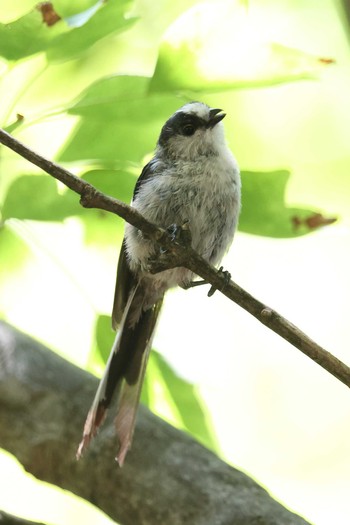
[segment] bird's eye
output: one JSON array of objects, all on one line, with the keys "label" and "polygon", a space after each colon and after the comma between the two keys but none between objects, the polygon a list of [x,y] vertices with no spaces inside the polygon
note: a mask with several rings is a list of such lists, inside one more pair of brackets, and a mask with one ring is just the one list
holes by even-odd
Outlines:
[{"label": "bird's eye", "polygon": [[182,131],[185,136],[189,136],[193,135],[195,131],[195,127],[191,124],[187,124],[183,126]]}]

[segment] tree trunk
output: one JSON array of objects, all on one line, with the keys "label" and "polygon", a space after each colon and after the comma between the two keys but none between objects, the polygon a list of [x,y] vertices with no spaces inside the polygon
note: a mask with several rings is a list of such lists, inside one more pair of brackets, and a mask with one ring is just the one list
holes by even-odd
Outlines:
[{"label": "tree trunk", "polygon": [[122,525],[303,525],[307,523],[272,499],[266,491],[246,475],[226,464],[186,434],[172,427],[143,407],[140,407],[133,446],[122,469],[118,468],[114,458],[117,449],[113,421],[108,420],[84,457],[78,463],[74,457],[81,437],[83,423],[98,383],[96,378],[69,363],[29,337],[0,321],[0,446],[15,455],[28,472],[41,479],[68,490],[91,502]]}]

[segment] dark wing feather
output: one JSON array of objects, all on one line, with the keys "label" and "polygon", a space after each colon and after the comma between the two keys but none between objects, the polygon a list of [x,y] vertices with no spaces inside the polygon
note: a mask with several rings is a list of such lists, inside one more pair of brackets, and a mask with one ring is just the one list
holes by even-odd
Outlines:
[{"label": "dark wing feather", "polygon": [[125,237],[122,244],[118,262],[116,282],[112,315],[112,326],[114,330],[116,330],[121,321],[123,313],[131,291],[136,286],[136,277],[130,269],[127,259],[126,252]]},{"label": "dark wing feather", "polygon": [[[121,321],[124,310],[127,303],[130,292],[135,286],[137,281],[136,277],[130,269],[127,259],[125,238],[124,237],[120,253],[117,270],[117,274],[113,306],[112,315],[112,326],[114,330],[116,330]],[[155,161],[153,158],[143,169],[140,176],[137,180],[133,194],[133,200],[134,200],[141,186],[147,179],[151,177],[154,171],[154,165]]]},{"label": "dark wing feather", "polygon": [[[139,399],[153,334],[162,302],[162,297],[148,310],[139,312],[142,298],[144,291],[136,273],[132,272],[129,266],[126,253],[126,243],[124,237],[118,263],[117,278],[112,317],[113,328],[120,324],[119,331],[110,354],[105,370],[86,420],[82,439],[77,452],[77,459],[81,456],[105,419],[106,413],[114,395],[119,395],[119,400],[115,424],[119,442],[119,449],[117,459],[120,465],[123,464],[126,454],[131,445]],[[137,182],[134,192],[133,200],[143,183],[152,175],[154,167],[154,161],[150,161],[144,168]],[[135,323],[135,310],[139,314]]]},{"label": "dark wing feather", "polygon": [[151,177],[152,177],[155,171],[155,166],[157,161],[154,157],[150,162],[145,165],[136,183],[134,190],[133,196],[133,200],[134,200],[139,190],[143,183]]}]

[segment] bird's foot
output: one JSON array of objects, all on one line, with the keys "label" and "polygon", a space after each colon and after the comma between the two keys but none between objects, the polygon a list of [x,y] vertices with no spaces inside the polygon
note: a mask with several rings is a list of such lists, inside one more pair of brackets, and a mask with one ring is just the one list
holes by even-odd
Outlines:
[{"label": "bird's foot", "polygon": [[[230,272],[223,270],[223,266],[221,266],[218,271],[218,273],[223,275],[225,280],[223,285],[220,289],[221,292],[230,281],[231,280],[231,276]],[[210,297],[214,294],[217,289],[214,285],[212,285],[208,292],[208,297]]]},{"label": "bird's foot", "polygon": [[[172,241],[184,245],[182,246],[187,246],[191,245],[192,238],[189,226],[189,220],[185,220],[182,225],[171,224],[166,230],[170,236]],[[161,253],[166,253],[168,250],[161,248]]]},{"label": "bird's foot", "polygon": [[[181,287],[186,290],[203,285],[207,284],[209,283],[205,280],[200,280],[196,281],[191,281],[187,283],[184,283]],[[231,278],[231,274],[227,271],[224,271],[222,265],[217,272],[220,273],[224,275],[225,280],[224,284],[220,289],[220,291],[229,283]],[[208,297],[210,297],[214,294],[217,289],[214,285],[212,285],[208,292]]]},{"label": "bird's foot", "polygon": [[[170,245],[168,243],[167,248],[159,247],[155,251],[148,259],[147,263],[146,270],[153,274],[158,272],[177,267],[182,266],[181,262],[178,257],[173,251]],[[180,244],[184,247],[191,245],[192,238],[191,237],[191,233],[189,227],[189,221],[187,220],[180,226],[174,224],[170,225],[166,230],[169,235],[170,235],[171,243],[175,243]]]}]

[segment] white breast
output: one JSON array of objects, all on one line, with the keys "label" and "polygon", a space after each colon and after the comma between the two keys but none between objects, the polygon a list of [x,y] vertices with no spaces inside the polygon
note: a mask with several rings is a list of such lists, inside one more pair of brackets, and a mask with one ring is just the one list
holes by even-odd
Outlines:
[{"label": "white breast", "polygon": [[[169,165],[165,164],[159,165],[159,171],[142,184],[133,205],[149,220],[165,228],[174,223],[181,226],[188,219],[192,238],[192,246],[197,251],[210,263],[215,264],[219,262],[231,243],[237,224],[240,207],[240,178],[237,164],[229,149],[224,144],[218,156],[199,156],[196,161],[178,161]],[[142,237],[141,233],[131,226],[127,224],[126,233],[127,252],[133,270],[144,268],[150,255],[156,250],[154,245]]]}]

